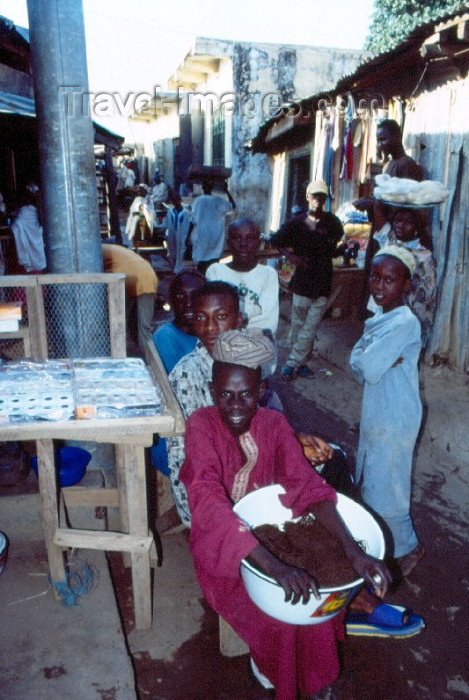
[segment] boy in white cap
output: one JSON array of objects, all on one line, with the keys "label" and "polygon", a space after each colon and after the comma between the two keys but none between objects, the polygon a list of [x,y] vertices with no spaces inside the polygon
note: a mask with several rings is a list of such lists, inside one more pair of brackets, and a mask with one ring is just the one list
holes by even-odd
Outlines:
[{"label": "boy in white cap", "polygon": [[351,351],[350,365],[364,387],[360,428],[360,437],[356,462],[356,482],[361,482],[361,490],[364,501],[384,519],[393,535],[394,555],[403,576],[408,576],[425,554],[425,550],[418,540],[410,517],[411,476],[413,452],[421,422],[422,410],[419,394],[418,361],[421,348],[420,325],[418,319],[404,303],[404,295],[409,292],[411,276],[416,264],[413,254],[402,246],[392,245],[380,250],[373,258],[369,281],[371,295],[380,308],[374,316],[366,321],[363,335]]},{"label": "boy in white cap", "polygon": [[[336,493],[310,466],[292,429],[281,412],[257,407],[263,388],[260,367],[273,358],[273,346],[266,337],[255,330],[245,331],[232,330],[221,334],[214,343],[211,391],[215,405],[198,409],[189,417],[186,427],[186,457],[180,476],[187,488],[192,518],[190,544],[198,580],[208,602],[236,631],[249,646],[253,671],[265,688],[275,689],[276,700],[296,700],[299,689],[305,699],[336,698],[331,686],[340,671],[335,642],[344,636],[343,613],[318,625],[297,625],[280,622],[261,611],[249,598],[240,575],[240,564],[244,557],[277,581],[293,605],[318,593],[316,581],[304,570],[283,564],[260,543],[233,511],[233,503],[257,488],[276,483],[284,486],[285,494],[279,498],[286,507],[291,508],[295,517],[312,511],[321,523],[342,542],[345,554],[358,574],[382,596],[390,581],[390,574],[384,563],[365,554],[351,537],[336,512]],[[383,584],[377,585],[373,577],[378,574]]]},{"label": "boy in white cap", "polygon": [[291,351],[280,373],[285,380],[292,380],[296,376],[307,377],[314,375],[306,363],[314,344],[315,334],[323,316],[332,285],[332,259],[336,254],[337,244],[344,234],[341,222],[333,213],[323,211],[328,194],[327,184],[321,180],[308,183],[306,194],[308,205],[308,213],[290,219],[271,239],[272,245],[296,267],[289,286],[293,293],[290,337]]}]

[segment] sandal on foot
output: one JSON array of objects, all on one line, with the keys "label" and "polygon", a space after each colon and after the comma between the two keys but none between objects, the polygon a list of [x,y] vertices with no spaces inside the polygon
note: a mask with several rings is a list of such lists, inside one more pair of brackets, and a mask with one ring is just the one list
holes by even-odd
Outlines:
[{"label": "sandal on foot", "polygon": [[294,367],[285,365],[281,370],[281,375],[282,379],[286,381],[290,381],[294,379],[296,368]]},{"label": "sandal on foot", "polygon": [[310,369],[307,365],[302,365],[298,368],[297,373],[298,377],[306,378],[313,378],[315,375],[314,371]]},{"label": "sandal on foot", "polygon": [[334,691],[332,686],[330,685],[322,689],[319,693],[312,695],[305,695],[305,700],[337,700],[337,696]]},{"label": "sandal on foot", "polygon": [[377,606],[370,614],[359,612],[348,612],[346,618],[346,626],[347,634],[353,636],[387,637],[408,638],[420,633],[425,626],[424,620],[410,609],[400,606],[383,603]]},{"label": "sandal on foot", "polygon": [[412,551],[405,555],[396,559],[399,566],[402,576],[405,577],[409,575],[418,564],[425,555],[426,551],[423,545],[420,542]]}]

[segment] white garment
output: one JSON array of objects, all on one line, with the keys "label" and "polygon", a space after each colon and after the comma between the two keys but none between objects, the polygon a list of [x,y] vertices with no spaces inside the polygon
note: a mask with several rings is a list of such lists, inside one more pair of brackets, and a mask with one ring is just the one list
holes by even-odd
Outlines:
[{"label": "white garment", "polygon": [[25,268],[26,272],[30,272],[36,270],[44,270],[46,267],[46,261],[43,236],[43,229],[39,222],[38,213],[36,206],[29,204],[20,208],[11,227],[14,235],[17,255],[19,263]]},{"label": "white garment", "polygon": [[228,200],[215,195],[202,195],[197,197],[192,206],[192,221],[196,225],[192,235],[193,255],[192,253],[193,260],[197,262],[210,260],[219,258],[223,252],[225,241],[225,217],[232,207]]},{"label": "white garment", "polygon": [[150,198],[138,196],[132,202],[126,224],[125,233],[127,234],[129,241],[133,241],[138,224],[140,213],[144,216],[151,233],[153,232],[155,213]]},{"label": "white garment", "polygon": [[163,182],[153,185],[152,195],[153,203],[156,204],[165,201],[168,197],[168,189],[167,185]]},{"label": "white garment", "polygon": [[213,263],[206,271],[206,279],[210,281],[221,280],[229,283],[237,287],[240,299],[240,311],[248,318],[248,327],[252,328],[269,329],[274,335],[277,329],[279,317],[279,288],[278,275],[274,268],[258,263],[255,268],[247,272],[241,272],[231,269],[228,265],[220,263]]}]

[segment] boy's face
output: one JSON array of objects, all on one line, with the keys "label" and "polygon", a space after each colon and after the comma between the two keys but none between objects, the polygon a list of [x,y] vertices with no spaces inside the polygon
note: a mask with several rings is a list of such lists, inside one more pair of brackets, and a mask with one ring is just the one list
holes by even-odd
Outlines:
[{"label": "boy's face", "polygon": [[403,305],[403,295],[410,290],[410,281],[406,274],[406,269],[403,263],[399,259],[384,255],[377,258],[372,264],[369,281],[369,288],[375,302],[383,308],[383,312],[387,312]]},{"label": "boy's face", "polygon": [[220,334],[228,330],[233,330],[239,328],[242,322],[241,314],[237,311],[235,301],[230,294],[210,294],[197,299],[194,308],[194,316],[193,327],[194,333],[205,346],[210,354],[212,352],[214,343]]},{"label": "boy's face", "polygon": [[195,292],[204,284],[204,280],[195,276],[188,276],[186,277],[177,279],[171,290],[171,304],[174,315],[175,325],[180,329],[186,332],[193,332],[194,309],[193,305]]},{"label": "boy's face", "polygon": [[247,431],[256,412],[263,385],[260,379],[260,374],[258,370],[230,364],[217,363],[212,384],[210,386],[212,397],[223,421],[233,435],[237,436]]},{"label": "boy's face", "polygon": [[397,239],[400,241],[406,242],[411,241],[418,237],[415,218],[411,212],[403,212],[399,211],[394,217],[392,227]]},{"label": "boy's face", "polygon": [[237,270],[249,270],[256,266],[257,262],[257,254],[260,242],[260,233],[257,227],[247,225],[230,230],[228,237],[228,246],[233,255],[233,267]]}]

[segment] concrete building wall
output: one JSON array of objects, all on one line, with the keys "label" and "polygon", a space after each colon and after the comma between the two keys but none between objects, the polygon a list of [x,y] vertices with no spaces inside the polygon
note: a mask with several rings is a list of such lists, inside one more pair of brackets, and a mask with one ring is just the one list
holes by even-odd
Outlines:
[{"label": "concrete building wall", "polygon": [[266,219],[271,175],[267,157],[261,153],[253,155],[244,149],[246,142],[257,134],[261,124],[272,116],[282,104],[296,100],[332,86],[341,77],[354,71],[368,56],[367,52],[347,51],[300,46],[287,46],[264,44],[255,45],[235,43],[233,47],[233,82],[236,106],[233,116],[233,149],[232,164],[233,172],[231,189],[238,206],[238,214],[254,217],[262,228]]},{"label": "concrete building wall", "polygon": [[[368,52],[273,44],[254,44],[199,37],[181,65],[168,82],[169,89],[179,91],[179,114],[190,114],[199,119],[201,109],[204,115],[203,132],[203,156],[205,165],[213,165],[212,134],[212,110],[222,105],[225,122],[225,166],[233,168],[229,186],[237,205],[237,215],[254,217],[262,228],[266,219],[271,175],[267,157],[262,154],[251,154],[244,145],[256,135],[261,124],[275,114],[283,103],[295,101],[334,85],[338,79],[353,72],[368,56]],[[178,137],[174,115],[164,114],[156,117],[156,121],[150,127],[154,141],[171,135]]]}]

